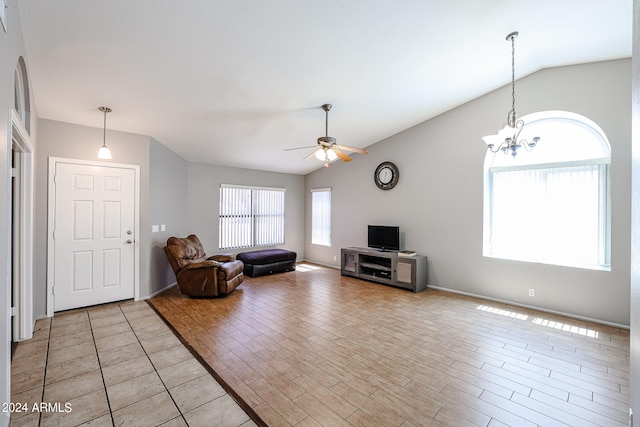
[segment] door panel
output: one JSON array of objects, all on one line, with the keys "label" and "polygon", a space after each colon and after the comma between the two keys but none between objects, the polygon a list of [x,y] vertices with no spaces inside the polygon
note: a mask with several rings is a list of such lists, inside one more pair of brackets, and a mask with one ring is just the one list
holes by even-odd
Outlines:
[{"label": "door panel", "polygon": [[412,264],[404,262],[397,261],[396,267],[397,277],[398,282],[408,283],[412,283]]},{"label": "door panel", "polygon": [[64,310],[132,298],[134,294],[134,267],[135,255],[134,244],[129,240],[134,233],[135,217],[135,170],[115,167],[62,163],[56,163],[55,184],[54,261],[54,311]]}]

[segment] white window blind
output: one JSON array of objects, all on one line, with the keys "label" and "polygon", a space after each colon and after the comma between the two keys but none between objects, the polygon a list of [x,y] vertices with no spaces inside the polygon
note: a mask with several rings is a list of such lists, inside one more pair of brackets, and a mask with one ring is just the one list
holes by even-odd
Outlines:
[{"label": "white window blind", "polygon": [[607,220],[606,209],[608,165],[602,164],[518,170],[491,170],[491,221],[490,252],[495,257],[574,266],[599,266],[607,264],[606,250]]},{"label": "white window blind", "polygon": [[219,242],[219,249],[230,249],[279,245],[284,243],[285,195],[285,189],[275,188],[236,186],[223,184],[220,189]]},{"label": "white window blind", "polygon": [[325,189],[312,189],[312,231],[311,242],[318,245],[331,246],[331,189]]}]

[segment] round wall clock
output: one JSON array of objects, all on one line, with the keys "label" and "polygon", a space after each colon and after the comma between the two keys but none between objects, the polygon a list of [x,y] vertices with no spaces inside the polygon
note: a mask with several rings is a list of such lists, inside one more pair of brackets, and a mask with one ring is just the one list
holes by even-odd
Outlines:
[{"label": "round wall clock", "polygon": [[398,168],[394,163],[390,162],[384,162],[378,165],[374,173],[374,180],[378,188],[385,190],[389,190],[395,187],[398,182],[399,178],[399,172]]}]

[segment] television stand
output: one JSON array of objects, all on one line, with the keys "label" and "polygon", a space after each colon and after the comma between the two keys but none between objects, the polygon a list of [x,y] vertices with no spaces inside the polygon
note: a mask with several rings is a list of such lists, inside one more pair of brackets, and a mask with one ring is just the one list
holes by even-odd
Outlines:
[{"label": "television stand", "polygon": [[405,257],[399,256],[397,252],[385,251],[368,248],[349,247],[341,249],[341,275],[348,276],[410,290],[414,292],[419,292],[427,288],[427,257],[419,255]]}]

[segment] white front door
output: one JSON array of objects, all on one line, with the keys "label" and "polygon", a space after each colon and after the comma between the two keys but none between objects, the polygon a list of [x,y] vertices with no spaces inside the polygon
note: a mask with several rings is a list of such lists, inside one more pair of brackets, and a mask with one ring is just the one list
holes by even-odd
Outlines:
[{"label": "white front door", "polygon": [[134,298],[135,250],[135,181],[136,175],[133,169],[127,168],[57,162],[54,175],[55,195],[53,242],[54,254],[53,291],[54,311],[64,310],[126,299]]}]

